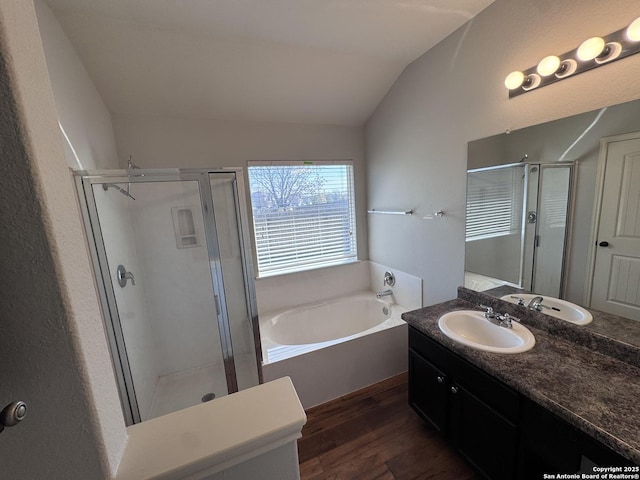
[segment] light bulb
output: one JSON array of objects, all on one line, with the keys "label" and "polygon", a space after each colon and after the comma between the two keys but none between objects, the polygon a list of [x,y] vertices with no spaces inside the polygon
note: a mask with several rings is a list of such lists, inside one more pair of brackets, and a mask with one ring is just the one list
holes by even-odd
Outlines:
[{"label": "light bulb", "polygon": [[601,54],[605,47],[605,42],[602,38],[598,37],[593,37],[584,41],[579,47],[577,51],[577,56],[579,60],[586,61],[593,60]]},{"label": "light bulb", "polygon": [[640,41],[640,17],[636,19],[629,25],[629,26],[626,31],[626,35],[629,40],[635,42]]},{"label": "light bulb", "polygon": [[510,90],[513,90],[518,88],[523,84],[525,77],[523,73],[519,71],[514,71],[509,74],[505,79],[504,85]]},{"label": "light bulb", "polygon": [[537,67],[537,72],[542,76],[548,76],[553,74],[557,71],[560,66],[560,61],[559,57],[555,56],[548,56],[541,60]]}]

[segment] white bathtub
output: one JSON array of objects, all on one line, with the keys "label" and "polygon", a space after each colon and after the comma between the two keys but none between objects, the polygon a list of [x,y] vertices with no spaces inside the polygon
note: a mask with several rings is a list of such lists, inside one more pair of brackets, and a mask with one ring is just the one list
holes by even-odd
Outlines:
[{"label": "white bathtub", "polygon": [[289,375],[305,408],[319,404],[407,370],[407,324],[399,317],[407,310],[389,302],[388,297],[379,301],[373,292],[364,292],[346,297],[264,315],[260,318],[261,341],[263,352],[263,372],[265,381]]}]

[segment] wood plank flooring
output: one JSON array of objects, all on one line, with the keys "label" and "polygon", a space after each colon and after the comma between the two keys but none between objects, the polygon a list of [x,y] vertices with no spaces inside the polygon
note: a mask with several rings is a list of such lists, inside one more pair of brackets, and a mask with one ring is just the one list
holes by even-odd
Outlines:
[{"label": "wood plank flooring", "polygon": [[406,373],[392,378],[311,409],[307,411],[308,421],[302,431],[302,437],[298,442],[301,480],[480,480],[473,471],[451,447],[446,444],[432,427],[426,425],[409,406],[407,396],[408,387]]}]

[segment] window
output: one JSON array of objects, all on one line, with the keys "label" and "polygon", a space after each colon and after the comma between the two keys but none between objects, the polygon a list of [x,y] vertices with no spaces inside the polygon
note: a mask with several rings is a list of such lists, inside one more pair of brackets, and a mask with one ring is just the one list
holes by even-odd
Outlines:
[{"label": "window", "polygon": [[353,261],[357,259],[353,178],[353,167],[351,162],[249,162],[248,168],[258,268],[259,276],[265,276],[286,273]]},{"label": "window", "polygon": [[468,171],[466,217],[466,241],[470,241],[520,233],[522,226],[522,216],[524,200],[524,181],[526,164]]}]

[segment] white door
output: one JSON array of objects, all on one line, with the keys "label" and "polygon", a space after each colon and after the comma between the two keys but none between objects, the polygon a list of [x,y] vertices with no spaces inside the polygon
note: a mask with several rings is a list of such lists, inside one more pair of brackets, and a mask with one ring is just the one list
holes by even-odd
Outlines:
[{"label": "white door", "polygon": [[610,142],[607,146],[604,180],[599,221],[591,303],[592,308],[640,321],[640,134],[634,138]]}]

